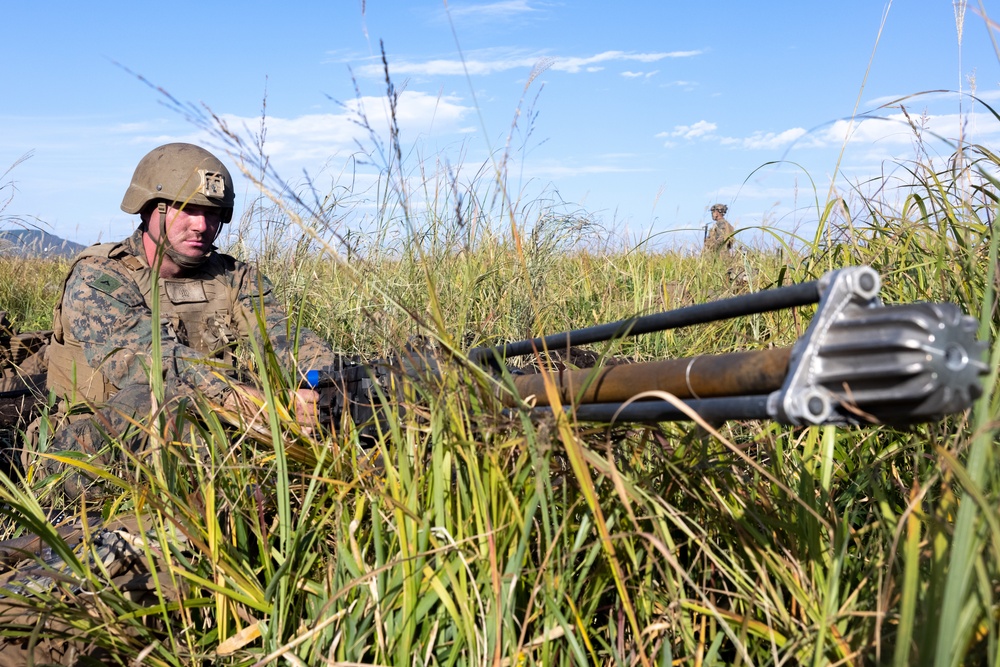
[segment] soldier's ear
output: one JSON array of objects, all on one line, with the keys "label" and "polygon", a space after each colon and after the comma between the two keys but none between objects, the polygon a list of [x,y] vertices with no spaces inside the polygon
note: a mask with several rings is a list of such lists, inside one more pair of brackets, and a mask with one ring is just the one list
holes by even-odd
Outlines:
[{"label": "soldier's ear", "polygon": [[139,211],[140,221],[140,228],[144,230],[148,229],[148,225],[152,214],[157,208],[157,201],[151,201]]}]

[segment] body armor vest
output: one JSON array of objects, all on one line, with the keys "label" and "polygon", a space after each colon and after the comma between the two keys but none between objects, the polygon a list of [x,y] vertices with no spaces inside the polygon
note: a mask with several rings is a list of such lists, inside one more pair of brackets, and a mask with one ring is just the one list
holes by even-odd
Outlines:
[{"label": "body armor vest", "polygon": [[[233,361],[232,349],[237,338],[233,312],[239,296],[224,278],[227,274],[218,255],[214,254],[192,278],[159,279],[160,297],[159,303],[161,328],[167,336],[207,357],[222,359],[231,365]],[[62,317],[62,302],[69,277],[78,263],[86,258],[99,257],[117,260],[140,290],[147,308],[151,309],[152,270],[143,260],[132,254],[120,243],[97,244],[84,250],[76,259],[68,274],[54,312],[52,341],[48,349],[48,384],[59,396],[69,398],[72,403],[83,400],[94,403],[103,403],[120,390],[101,371],[90,366],[84,354],[82,345],[69,334]]]}]

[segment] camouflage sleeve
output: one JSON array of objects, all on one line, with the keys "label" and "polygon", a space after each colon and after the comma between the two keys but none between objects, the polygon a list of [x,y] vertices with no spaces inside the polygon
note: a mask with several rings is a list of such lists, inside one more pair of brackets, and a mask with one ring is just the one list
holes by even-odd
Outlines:
[{"label": "camouflage sleeve", "polygon": [[331,368],[337,366],[338,356],[322,338],[306,327],[296,327],[296,322],[288,316],[273,294],[271,283],[264,275],[247,266],[243,272],[239,287],[239,302],[245,316],[236,318],[245,328],[240,334],[261,339],[257,313],[262,313],[264,325],[270,342],[282,363],[289,368],[297,368],[302,374],[309,370]]},{"label": "camouflage sleeve", "polygon": [[[96,257],[80,261],[68,277],[62,302],[63,319],[69,336],[80,342],[89,365],[102,371],[114,385],[120,388],[130,384],[148,384],[152,357],[153,317],[138,286],[116,261]],[[162,371],[165,381],[175,380],[185,385],[199,389],[211,397],[220,397],[230,384],[217,373],[213,371],[206,358],[193,349],[179,343],[167,327],[160,324]]]}]

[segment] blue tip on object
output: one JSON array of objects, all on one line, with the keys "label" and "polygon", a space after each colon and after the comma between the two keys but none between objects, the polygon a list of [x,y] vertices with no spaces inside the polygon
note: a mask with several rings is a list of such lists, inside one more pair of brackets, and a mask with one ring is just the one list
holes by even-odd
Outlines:
[{"label": "blue tip on object", "polygon": [[306,384],[311,388],[315,388],[319,383],[320,378],[320,374],[318,370],[311,370],[306,373]]}]

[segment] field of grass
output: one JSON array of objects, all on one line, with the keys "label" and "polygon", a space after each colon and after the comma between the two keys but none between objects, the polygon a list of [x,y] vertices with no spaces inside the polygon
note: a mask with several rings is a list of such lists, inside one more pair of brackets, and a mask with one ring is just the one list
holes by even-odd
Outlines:
[{"label": "field of grass", "polygon": [[[162,419],[150,419],[151,453],[132,462],[129,480],[108,476],[104,516],[140,516],[149,537],[139,556],[152,573],[153,604],[134,602],[99,565],[70,559],[83,588],[23,599],[121,658],[122,664],[461,665],[1000,664],[1000,473],[995,456],[997,347],[992,347],[985,395],[970,413],[914,428],[788,428],[765,422],[728,422],[712,433],[684,424],[608,426],[500,411],[504,382],[454,363],[406,388],[389,413],[375,447],[365,449],[354,432],[313,438],[287,419],[287,382],[263,349],[247,351],[269,396],[261,411],[267,429],[241,429],[216,407],[197,399],[192,441],[172,440]],[[427,180],[418,200],[399,191],[385,197],[366,233],[336,236],[335,210],[277,198],[246,213],[232,251],[260,264],[291,311],[343,352],[385,357],[417,335],[460,360],[469,347],[549,333],[817,278],[830,269],[867,263],[882,273],[885,302],[952,301],[980,320],[982,337],[996,338],[997,183],[991,178],[1000,161],[983,147],[961,147],[958,170],[908,164],[914,182],[896,202],[837,197],[818,206],[819,232],[793,247],[741,248],[731,260],[629,242],[582,215],[480,193],[457,202],[450,183]],[[597,351],[648,359],[791,345],[808,324],[811,309],[797,309],[618,341]],[[45,327],[65,264],[1,259],[0,303],[24,329]],[[30,472],[29,478],[0,484],[7,535],[38,529],[54,482]],[[3,626],[0,635],[52,633],[50,629]],[[735,287],[725,275],[735,265],[747,278]]]}]

